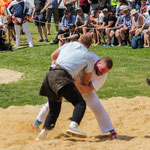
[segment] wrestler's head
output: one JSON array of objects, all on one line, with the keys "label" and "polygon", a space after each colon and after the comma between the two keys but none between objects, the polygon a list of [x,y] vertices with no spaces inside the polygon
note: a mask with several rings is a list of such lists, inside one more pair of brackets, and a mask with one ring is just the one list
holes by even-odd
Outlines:
[{"label": "wrestler's head", "polygon": [[112,68],[113,64],[112,59],[108,57],[107,58],[103,58],[100,60],[96,62],[94,67],[95,71],[98,76],[102,75],[106,73]]}]

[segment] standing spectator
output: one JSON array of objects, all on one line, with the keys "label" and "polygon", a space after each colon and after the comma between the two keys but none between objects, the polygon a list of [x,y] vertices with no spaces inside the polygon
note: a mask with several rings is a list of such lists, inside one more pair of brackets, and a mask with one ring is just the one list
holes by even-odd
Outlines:
[{"label": "standing spectator", "polygon": [[51,19],[53,14],[54,20],[55,25],[57,33],[59,29],[59,19],[58,8],[62,0],[59,0],[59,2],[58,4],[58,0],[49,0],[50,4],[47,10],[47,12],[46,17],[48,22],[47,27],[47,34],[50,35],[50,33]]},{"label": "standing spectator", "polygon": [[[14,24],[16,36],[16,45],[15,43],[14,47],[18,47],[20,44],[20,34],[21,24],[27,37],[28,42],[29,46],[29,47],[33,47],[32,37],[30,32],[27,19],[28,19],[28,17],[32,12],[32,7],[29,2],[28,2],[25,0],[15,0],[11,2],[7,9],[9,16],[11,16]],[[12,10],[14,11],[11,11]]]},{"label": "standing spectator", "polygon": [[[35,20],[35,24],[37,27],[38,31],[40,35],[40,40],[39,38],[38,42],[48,42],[47,35],[47,30],[45,26],[46,20],[46,10],[50,4],[49,0],[34,0],[34,4],[33,17]],[[43,28],[45,39],[46,40],[43,40],[42,31]]]},{"label": "standing spectator", "polygon": [[[64,4],[67,10],[68,9],[71,13],[71,15],[75,15],[75,14],[76,5],[78,9],[78,0],[63,0]],[[76,3],[76,4],[75,5],[75,3]]]},{"label": "standing spectator", "polygon": [[77,14],[75,25],[77,26],[77,29],[75,29],[79,31],[78,32],[85,34],[87,32],[87,28],[91,22],[91,21],[88,15],[84,13],[83,12],[81,8],[79,8],[76,10]]},{"label": "standing spectator", "polygon": [[74,25],[75,21],[75,16],[70,14],[72,13],[68,10],[65,10],[64,12],[64,16],[62,17],[60,29],[54,41],[51,41],[50,44],[58,44],[59,41],[58,36],[59,35],[69,31],[69,25],[73,23]]},{"label": "standing spectator", "polygon": [[136,3],[135,4],[135,0],[128,0],[129,4],[129,6],[128,7],[132,9],[137,9],[135,10],[140,11],[140,5]]},{"label": "standing spectator", "polygon": [[81,7],[83,11],[83,13],[84,13],[88,14],[90,10],[90,5],[88,1],[89,0],[79,0],[79,7]]},{"label": "standing spectator", "polygon": [[119,3],[119,0],[110,0],[110,5],[111,5],[114,12],[116,12],[116,7]]},{"label": "standing spectator", "polygon": [[143,24],[144,24],[146,20],[144,16],[139,13],[138,14],[138,10],[137,12],[134,8],[131,12],[131,16],[133,16],[132,21],[132,27],[129,33],[130,39],[131,42],[132,38],[135,34],[139,34],[139,29],[140,31]]},{"label": "standing spectator", "polygon": [[141,5],[140,12],[143,16],[147,11],[148,4],[147,6],[146,4],[147,0],[141,0]]}]

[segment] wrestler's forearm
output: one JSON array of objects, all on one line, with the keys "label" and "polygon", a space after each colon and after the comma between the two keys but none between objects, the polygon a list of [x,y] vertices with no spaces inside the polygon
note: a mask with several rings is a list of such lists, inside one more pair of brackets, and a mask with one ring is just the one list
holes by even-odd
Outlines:
[{"label": "wrestler's forearm", "polygon": [[89,83],[91,80],[92,72],[88,73],[85,73],[83,79],[82,80],[82,84],[85,85],[89,85]]},{"label": "wrestler's forearm", "polygon": [[85,94],[83,93],[88,93],[94,90],[94,86],[93,88],[92,84],[86,85],[81,84],[76,81],[74,81],[75,86],[77,87],[80,93]]}]

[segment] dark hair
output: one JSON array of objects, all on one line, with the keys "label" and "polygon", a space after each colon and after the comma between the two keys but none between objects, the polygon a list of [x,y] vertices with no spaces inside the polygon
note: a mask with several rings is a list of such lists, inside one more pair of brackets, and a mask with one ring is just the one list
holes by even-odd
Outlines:
[{"label": "dark hair", "polygon": [[103,58],[100,60],[103,61],[106,63],[107,68],[111,69],[113,65],[113,62],[111,58],[107,57]]},{"label": "dark hair", "polygon": [[70,13],[70,10],[66,9],[64,11],[64,15]]}]

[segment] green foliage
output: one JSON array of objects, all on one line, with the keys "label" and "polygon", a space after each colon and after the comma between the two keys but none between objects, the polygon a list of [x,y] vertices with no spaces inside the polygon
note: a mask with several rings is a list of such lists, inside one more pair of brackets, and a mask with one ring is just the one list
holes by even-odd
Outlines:
[{"label": "green foliage", "polygon": [[[7,84],[0,84],[0,107],[6,108],[11,105],[24,105],[29,104],[34,105],[41,104],[47,101],[47,99],[38,95],[39,91],[43,79],[47,70],[48,70],[51,63],[50,55],[53,51],[57,49],[57,45],[51,45],[48,43],[39,43],[35,42],[39,39],[39,35],[35,26],[31,22],[30,26],[30,30],[31,30],[35,47],[31,48],[26,48],[17,50],[12,52],[8,52],[0,53],[0,68],[5,68],[17,71],[24,73],[23,77],[19,81],[15,83]],[[129,47],[105,47],[99,46],[93,47],[93,45],[90,49],[102,58],[103,57],[112,57],[114,65],[112,69],[109,73],[107,81],[103,87],[97,92],[100,98],[105,99],[112,97],[125,97],[129,98],[137,96],[146,96],[150,97],[150,88],[145,81],[147,77],[150,77],[150,60],[149,56],[150,50],[149,48],[139,49],[134,50]],[[21,37],[23,46],[27,42],[26,38],[23,34]],[[55,34],[53,33],[49,36],[49,40],[55,39]],[[54,25],[52,23],[52,27],[51,31],[55,31]]]}]

